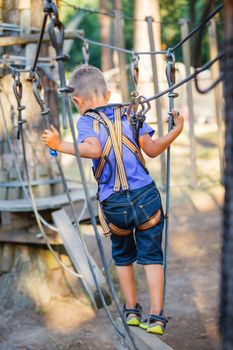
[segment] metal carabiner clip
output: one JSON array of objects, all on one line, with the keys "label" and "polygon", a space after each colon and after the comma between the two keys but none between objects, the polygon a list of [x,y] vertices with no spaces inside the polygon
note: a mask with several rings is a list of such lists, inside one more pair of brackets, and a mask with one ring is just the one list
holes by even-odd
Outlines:
[{"label": "metal carabiner clip", "polygon": [[171,87],[175,84],[176,80],[175,73],[175,55],[171,50],[171,48],[170,47],[167,51],[166,56],[165,55],[167,65],[166,66],[166,75],[169,87]]},{"label": "metal carabiner clip", "polygon": [[134,87],[134,91],[131,93],[134,97],[138,96],[137,87],[139,76],[139,55],[135,52],[134,51],[132,55],[131,68],[131,72],[132,82]]},{"label": "metal carabiner clip", "polygon": [[[45,117],[46,126],[49,130],[50,129],[49,120],[49,115],[50,109],[46,107],[44,99],[44,91],[41,86],[40,80],[38,72],[37,72],[34,71],[30,73],[30,77],[32,80],[33,93],[40,107],[41,111],[41,115]],[[53,156],[57,156],[57,151],[50,148],[49,147],[50,155]]]},{"label": "metal carabiner clip", "polygon": [[89,51],[89,45],[87,41],[85,41],[83,42],[82,51],[82,58],[83,64],[88,65],[90,56]]}]

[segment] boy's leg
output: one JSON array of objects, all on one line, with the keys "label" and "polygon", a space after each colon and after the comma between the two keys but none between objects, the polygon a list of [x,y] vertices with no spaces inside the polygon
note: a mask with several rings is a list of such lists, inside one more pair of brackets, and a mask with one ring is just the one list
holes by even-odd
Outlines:
[{"label": "boy's leg", "polygon": [[135,282],[134,267],[132,263],[131,265],[123,266],[116,266],[117,271],[120,284],[125,300],[126,308],[129,309],[135,308],[135,306],[138,301],[137,294],[135,286]]},{"label": "boy's leg", "polygon": [[144,265],[148,287],[149,288],[150,302],[150,314],[159,314],[160,312],[163,308],[163,300],[164,278],[164,273],[163,266],[159,264],[153,264],[149,265]]}]

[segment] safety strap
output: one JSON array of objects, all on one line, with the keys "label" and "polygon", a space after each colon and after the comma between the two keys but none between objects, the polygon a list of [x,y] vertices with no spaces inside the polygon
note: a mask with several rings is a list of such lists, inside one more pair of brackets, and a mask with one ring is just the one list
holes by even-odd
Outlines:
[{"label": "safety strap", "polygon": [[105,122],[108,127],[114,152],[115,154],[116,161],[116,165],[118,172],[121,185],[122,188],[125,192],[125,190],[129,190],[129,187],[123,162],[120,150],[115,132],[114,127],[112,123],[106,115],[101,110],[99,113]]},{"label": "safety strap", "polygon": [[[122,116],[125,112],[125,110],[118,107],[114,109],[115,125],[115,131],[111,127],[111,131],[105,122],[106,118],[110,124],[113,126],[110,120],[105,115],[105,120],[102,120],[101,117],[104,113],[100,115],[96,112],[88,111],[87,115],[93,117],[93,128],[98,134],[98,128],[97,124],[101,123],[109,130],[109,134],[114,131],[118,143],[121,161],[122,161],[122,144],[124,144],[131,152],[135,154],[139,162],[146,172],[149,173],[148,169],[146,168],[146,164],[143,156],[139,148],[129,139],[122,133],[122,124],[121,120]],[[111,135],[109,135],[103,149],[101,157],[97,165],[94,175],[97,181],[99,181],[106,163],[108,157],[111,151],[113,145]],[[115,182],[114,187],[114,192],[118,192],[120,189],[120,179],[118,169],[116,166]],[[117,159],[117,154],[115,158]]]},{"label": "safety strap", "polygon": [[[121,109],[119,108],[114,108],[114,116],[115,124],[114,122],[115,127],[115,131],[118,145],[119,147],[120,154],[121,160],[122,158],[122,130],[121,113]],[[115,177],[114,192],[118,192],[120,189],[120,182],[119,173],[117,167],[116,168],[115,173]]]},{"label": "safety strap", "polygon": [[[106,237],[113,233],[120,236],[126,236],[133,233],[133,230],[129,229],[122,229],[111,223],[107,223],[101,203],[99,206],[99,218],[103,231],[103,233]],[[161,216],[161,209],[158,209],[149,219],[148,221],[138,226],[137,225],[137,230],[144,231],[155,226],[159,223]]]}]

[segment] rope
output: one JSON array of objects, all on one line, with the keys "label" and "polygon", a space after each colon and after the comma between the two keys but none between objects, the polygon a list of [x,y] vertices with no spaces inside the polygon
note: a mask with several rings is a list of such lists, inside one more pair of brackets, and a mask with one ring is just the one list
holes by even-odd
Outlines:
[{"label": "rope", "polygon": [[[120,336],[124,336],[118,329],[109,311],[102,291],[98,283],[96,275],[95,270],[90,259],[89,255],[83,235],[79,228],[79,222],[77,218],[76,211],[66,180],[62,166],[60,161],[57,155],[55,155],[55,159],[57,164],[58,170],[60,174],[65,192],[67,196],[73,216],[75,227],[80,238],[82,243],[83,247],[88,263],[91,272],[98,292],[102,303],[107,314],[114,328]],[[43,117],[47,128],[50,128],[49,115],[49,109],[45,105],[44,101],[39,93],[38,89],[39,85],[39,78],[38,73],[34,72],[32,73],[33,91],[37,101],[41,108],[41,114]],[[90,296],[91,300],[93,300],[91,294]]]},{"label": "rope", "polygon": [[[121,318],[126,332],[133,345],[134,349],[137,350],[134,338],[130,332],[129,328],[125,319],[116,293],[111,276],[108,269],[108,264],[103,247],[99,232],[98,231],[95,215],[91,200],[87,183],[76,139],[75,130],[72,115],[70,101],[68,95],[70,88],[66,86],[65,72],[64,65],[64,61],[68,59],[62,52],[62,47],[64,38],[62,35],[64,28],[61,22],[55,22],[52,17],[49,26],[49,33],[52,44],[56,52],[56,59],[58,63],[58,69],[60,81],[60,87],[59,91],[62,93],[64,101],[72,136],[74,144],[75,154],[78,166],[80,173],[85,195],[86,197],[88,210],[90,215],[91,222],[94,229],[96,239],[108,283],[110,290],[118,312]],[[95,280],[95,272],[92,267],[90,260],[88,259],[89,266],[93,275]],[[84,242],[84,240],[81,234],[81,238]],[[88,257],[88,251],[87,253],[87,259]]]},{"label": "rope", "polygon": [[[220,60],[223,56],[223,52],[220,52],[215,58],[209,61],[199,68],[193,73],[192,74],[181,81],[175,84],[169,88],[157,94],[150,96],[152,97],[146,98],[141,100],[141,104],[147,103],[153,101],[151,100],[157,99],[161,97],[166,94],[175,90],[184,84],[195,78],[195,77],[212,66],[216,61]],[[129,102],[121,104],[124,106],[129,106],[130,103]]]},{"label": "rope", "polygon": [[[166,200],[165,205],[166,209],[165,220],[165,234],[164,257],[164,281],[163,302],[165,306],[166,297],[167,277],[168,256],[169,230],[169,223],[170,201],[170,177],[171,159],[171,155],[170,151],[171,147],[169,146],[167,149],[167,155],[166,178]],[[169,51],[166,57],[166,75],[169,88],[171,88],[175,83],[175,55]],[[174,98],[179,95],[172,91],[168,93],[169,101],[169,109],[168,116],[169,114],[168,128],[168,132],[173,129],[174,123],[172,111],[174,110]]]},{"label": "rope", "polygon": [[[63,119],[63,125],[66,126],[66,122],[65,115],[67,114],[70,127],[74,143],[75,152],[77,163],[79,168],[87,204],[97,243],[102,260],[104,269],[111,293],[116,305],[117,310],[122,319],[126,332],[130,339],[134,348],[137,349],[134,339],[131,334],[124,318],[116,292],[112,281],[100,236],[98,230],[89,192],[76,139],[75,131],[71,111],[70,101],[68,95],[71,90],[66,84],[65,75],[64,62],[68,58],[62,53],[62,49],[64,38],[64,28],[59,19],[56,6],[52,0],[46,0],[44,8],[45,13],[42,25],[40,38],[38,44],[34,63],[32,69],[36,70],[38,60],[47,19],[48,15],[50,16],[49,33],[52,45],[56,50],[60,83],[60,91],[62,95]],[[47,240],[47,236],[43,229],[33,193],[28,170],[24,138],[23,121],[21,118],[22,107],[18,101],[22,92],[18,82],[19,77],[18,73],[25,70],[16,69],[10,65],[6,65],[13,73],[16,84],[14,89],[18,104],[19,126],[19,136],[21,136],[25,171],[29,190],[30,198],[37,222],[42,234],[45,239],[50,250],[57,261],[57,256]],[[167,51],[141,51],[137,52],[97,42],[80,36],[79,39],[86,43],[108,48],[133,55],[147,55],[166,54],[167,63],[169,66],[173,52],[181,46],[205,25],[224,5],[221,4],[182,40]],[[162,96],[169,92],[169,129],[172,129],[172,120],[171,111],[174,105],[173,99],[175,95],[173,91],[182,85],[194,78],[203,71],[207,69],[224,55],[220,52],[216,58],[208,62],[188,77],[177,84],[168,80],[169,88],[162,92],[141,101],[142,104],[149,102]],[[119,335],[124,338],[115,323],[108,309],[102,292],[99,286],[94,269],[90,260],[83,236],[79,229],[79,223],[73,211],[77,231],[80,235],[84,249],[92,275],[105,310],[113,326]],[[55,155],[57,164],[68,199],[72,208],[73,204],[60,162],[58,157]],[[166,207],[167,216],[169,211],[170,171],[170,149],[168,149],[167,166],[168,166],[167,177],[167,193],[168,195]],[[58,259],[60,265],[71,273],[80,278],[81,276],[72,271]],[[43,105],[42,112],[49,124],[48,112]],[[167,254],[167,244],[165,244],[165,261]],[[166,226],[168,231],[168,220],[166,220],[167,224]],[[130,104],[125,102],[124,107]]]},{"label": "rope", "polygon": [[[203,35],[203,27],[201,27],[199,31],[198,35],[194,44],[194,64],[195,70],[196,72],[196,67],[198,67],[200,61],[199,56],[200,50],[201,52],[201,47]],[[219,78],[215,80],[211,85],[204,89],[201,89],[198,82],[197,76],[195,76],[195,86],[197,91],[201,94],[205,94],[212,90],[223,78],[223,72],[221,72]],[[214,1],[213,0],[209,0],[203,12],[202,19],[205,18],[211,9],[213,5]]]},{"label": "rope", "polygon": [[[105,16],[113,18],[115,17],[115,11],[109,12],[100,11],[96,9],[91,9],[83,7],[73,5],[64,0],[60,0],[62,1],[60,2],[68,7],[72,8],[75,10],[79,11],[86,12],[86,14],[96,14]],[[146,22],[146,19],[141,19],[126,15],[122,12],[122,18],[126,20],[134,21],[135,22]],[[152,20],[156,23],[167,24],[173,24],[176,22],[172,21],[164,21]]]},{"label": "rope", "polygon": [[186,37],[179,42],[173,47],[172,47],[171,51],[173,52],[177,50],[180,47],[196,33],[203,28],[204,25],[210,21],[223,7],[223,3],[219,5],[218,5],[214,11],[208,16],[202,20],[200,24],[195,27]]},{"label": "rope", "polygon": [[[22,145],[23,152],[23,156],[25,171],[26,176],[29,190],[29,194],[28,194],[25,186],[24,186],[22,177],[18,165],[17,160],[10,137],[2,104],[1,99],[0,100],[0,105],[2,113],[5,132],[7,136],[7,141],[15,163],[15,167],[16,169],[17,175],[22,183],[22,187],[24,191],[26,198],[28,198],[31,203],[35,216],[38,226],[43,237],[51,253],[59,265],[68,272],[78,278],[83,278],[83,276],[75,272],[70,269],[57,257],[56,253],[53,249],[45,232],[41,223],[41,222],[54,231],[59,231],[51,225],[46,222],[40,215],[37,208],[35,198],[33,193],[27,166],[26,150],[24,138],[23,127],[20,128],[20,133]],[[20,90],[21,94],[17,96],[17,101],[20,108],[20,101],[18,100],[22,98],[22,84]],[[21,84],[18,76],[17,84]]]},{"label": "rope", "polygon": [[48,15],[48,13],[45,13],[43,19],[42,27],[41,29],[40,36],[39,38],[36,52],[33,65],[32,67],[32,71],[35,71],[37,65],[42,44],[45,31]]}]

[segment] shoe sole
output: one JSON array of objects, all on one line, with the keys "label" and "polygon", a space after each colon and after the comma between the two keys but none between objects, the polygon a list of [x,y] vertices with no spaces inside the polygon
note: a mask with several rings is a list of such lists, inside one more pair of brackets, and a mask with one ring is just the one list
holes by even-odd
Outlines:
[{"label": "shoe sole", "polygon": [[130,320],[127,320],[127,324],[130,326],[140,326],[140,321],[139,320],[135,318],[131,318]]},{"label": "shoe sole", "polygon": [[157,325],[153,327],[147,327],[147,332],[150,333],[156,334],[159,335],[163,335],[164,333],[164,329],[159,325]]},{"label": "shoe sole", "polygon": [[145,330],[149,329],[148,328],[148,324],[144,324],[142,323],[138,326],[141,328]]}]

